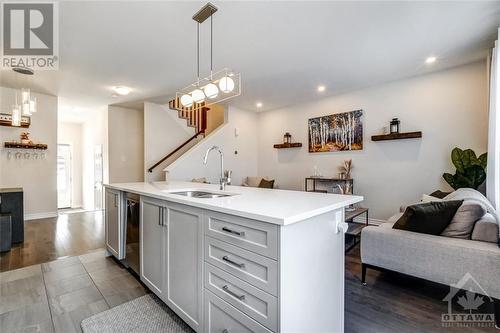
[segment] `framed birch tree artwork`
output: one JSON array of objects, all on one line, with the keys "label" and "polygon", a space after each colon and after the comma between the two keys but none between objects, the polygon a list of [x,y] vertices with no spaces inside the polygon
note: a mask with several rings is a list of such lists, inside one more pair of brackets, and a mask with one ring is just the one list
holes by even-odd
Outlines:
[{"label": "framed birch tree artwork", "polygon": [[363,110],[357,110],[349,112],[341,113],[314,118],[308,120],[309,138],[309,153],[320,152],[334,152],[339,151],[362,150],[363,146],[363,131],[362,120]]}]

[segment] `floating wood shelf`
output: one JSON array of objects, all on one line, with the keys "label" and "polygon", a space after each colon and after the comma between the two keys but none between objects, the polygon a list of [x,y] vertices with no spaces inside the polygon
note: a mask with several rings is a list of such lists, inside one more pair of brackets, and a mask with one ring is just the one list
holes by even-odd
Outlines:
[{"label": "floating wood shelf", "polygon": [[277,149],[294,148],[302,147],[302,143],[284,143],[282,144],[275,144],[273,147]]},{"label": "floating wood shelf", "polygon": [[26,144],[18,142],[5,142],[4,145],[5,148],[24,149],[33,149],[44,150],[48,149],[48,145],[46,144]]},{"label": "floating wood shelf", "polygon": [[395,140],[407,139],[418,138],[422,138],[422,134],[421,130],[416,132],[397,133],[382,135],[375,135],[371,137],[372,141],[376,141]]}]

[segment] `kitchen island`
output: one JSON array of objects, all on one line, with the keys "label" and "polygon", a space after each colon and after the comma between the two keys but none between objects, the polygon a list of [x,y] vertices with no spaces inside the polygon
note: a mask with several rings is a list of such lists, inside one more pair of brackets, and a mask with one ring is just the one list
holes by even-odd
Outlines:
[{"label": "kitchen island", "polygon": [[106,185],[106,248],[119,260],[125,259],[126,201],[127,193],[140,195],[140,278],[146,285],[190,326],[198,332],[343,332],[344,315],[344,207],[362,201],[363,197],[319,193],[227,186],[225,191],[219,191],[217,185],[171,181],[151,183],[130,183]]}]

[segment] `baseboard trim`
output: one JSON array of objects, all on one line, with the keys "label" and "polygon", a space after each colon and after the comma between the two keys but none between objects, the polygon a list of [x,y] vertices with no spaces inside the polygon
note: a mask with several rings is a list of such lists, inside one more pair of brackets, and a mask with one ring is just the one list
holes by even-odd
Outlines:
[{"label": "baseboard trim", "polygon": [[33,220],[49,218],[53,218],[58,216],[58,212],[46,212],[42,213],[24,214],[24,219],[25,221],[29,221]]}]

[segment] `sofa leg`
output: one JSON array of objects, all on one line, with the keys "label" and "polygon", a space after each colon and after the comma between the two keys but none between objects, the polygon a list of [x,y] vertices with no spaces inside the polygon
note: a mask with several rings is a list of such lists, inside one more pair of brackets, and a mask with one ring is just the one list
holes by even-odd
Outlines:
[{"label": "sofa leg", "polygon": [[500,300],[498,299],[494,299],[494,306],[495,324],[497,329],[500,329]]},{"label": "sofa leg", "polygon": [[361,264],[362,268],[362,276],[361,281],[363,286],[364,286],[368,285],[366,283],[366,278],[367,266],[363,263]]}]

